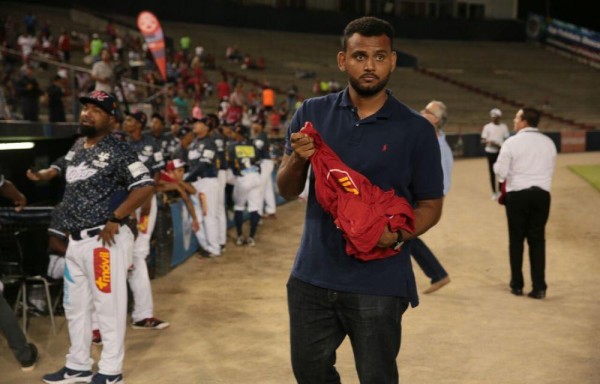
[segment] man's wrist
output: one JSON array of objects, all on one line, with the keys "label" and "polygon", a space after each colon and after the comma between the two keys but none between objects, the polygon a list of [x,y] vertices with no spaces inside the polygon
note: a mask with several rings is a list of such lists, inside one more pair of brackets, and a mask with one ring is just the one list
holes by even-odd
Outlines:
[{"label": "man's wrist", "polygon": [[124,222],[127,217],[119,218],[114,212],[109,216],[108,221],[111,222],[120,224]]},{"label": "man's wrist", "polygon": [[404,240],[402,232],[399,230],[400,231],[396,232],[396,238],[394,243],[391,248],[397,251],[400,250],[401,247],[404,242]]}]

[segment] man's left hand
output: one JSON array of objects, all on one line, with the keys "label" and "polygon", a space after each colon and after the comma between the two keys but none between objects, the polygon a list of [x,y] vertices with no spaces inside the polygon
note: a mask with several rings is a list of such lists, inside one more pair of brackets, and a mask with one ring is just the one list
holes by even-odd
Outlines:
[{"label": "man's left hand", "polygon": [[111,246],[117,243],[113,237],[120,232],[119,231],[120,224],[115,222],[107,221],[104,227],[100,233],[97,239],[101,239],[103,246]]},{"label": "man's left hand", "polygon": [[382,234],[377,244],[377,247],[382,248],[388,248],[394,245],[398,237],[397,233],[391,232],[388,227],[387,225],[386,225]]}]

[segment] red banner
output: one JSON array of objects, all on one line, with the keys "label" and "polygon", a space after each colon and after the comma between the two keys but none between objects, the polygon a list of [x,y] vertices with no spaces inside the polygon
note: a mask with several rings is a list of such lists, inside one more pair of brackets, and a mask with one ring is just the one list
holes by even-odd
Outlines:
[{"label": "red banner", "polygon": [[166,72],[166,62],[164,36],[162,29],[158,20],[154,14],[148,11],[143,11],[138,15],[137,22],[138,27],[144,38],[146,43],[154,58],[156,64],[164,81],[167,79]]}]

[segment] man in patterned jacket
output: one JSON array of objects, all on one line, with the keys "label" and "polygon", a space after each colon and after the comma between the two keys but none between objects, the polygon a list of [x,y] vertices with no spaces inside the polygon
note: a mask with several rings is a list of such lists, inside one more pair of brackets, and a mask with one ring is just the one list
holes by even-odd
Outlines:
[{"label": "man in patterned jacket", "polygon": [[[65,214],[69,219],[66,230],[70,235],[66,256],[64,305],[71,343],[65,366],[56,372],[43,376],[43,382],[50,383],[90,382],[100,384],[124,382],[122,372],[127,310],[127,255],[133,243],[133,234],[127,226],[122,224],[136,208],[140,207],[152,194],[154,183],[149,171],[135,156],[128,144],[119,141],[110,134],[110,127],[116,115],[117,106],[115,98],[103,91],[95,91],[79,99],[83,106],[80,117],[81,130],[85,138],[76,142],[65,157],[65,168],[58,170],[65,175],[66,183],[63,199]],[[92,313],[93,309],[97,314],[104,345],[98,364],[98,373],[92,373],[93,360],[90,355]],[[126,196],[117,192],[124,189],[128,191]],[[114,195],[122,196],[119,201],[115,201]]]}]

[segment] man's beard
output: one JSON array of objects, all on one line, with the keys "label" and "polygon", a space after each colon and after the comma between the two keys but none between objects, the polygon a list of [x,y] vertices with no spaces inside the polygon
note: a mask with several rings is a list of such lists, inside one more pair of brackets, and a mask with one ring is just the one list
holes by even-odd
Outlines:
[{"label": "man's beard", "polygon": [[374,95],[385,89],[390,77],[391,73],[386,76],[386,77],[382,79],[377,83],[369,87],[365,87],[360,84],[359,79],[354,78],[350,77],[349,80],[350,84],[359,96],[364,97],[369,97]]},{"label": "man's beard", "polygon": [[93,138],[97,136],[98,135],[98,131],[96,128],[96,127],[84,124],[80,124],[81,132],[85,137],[89,138]]}]

